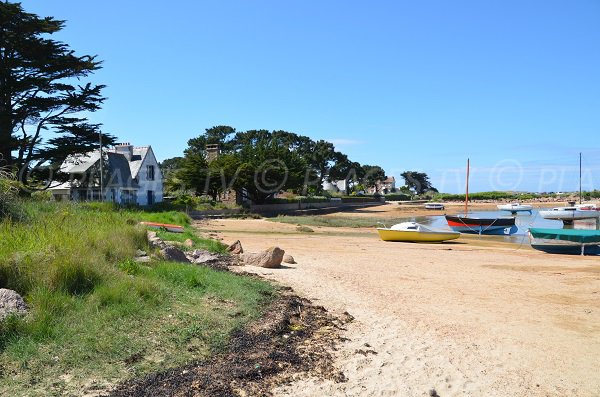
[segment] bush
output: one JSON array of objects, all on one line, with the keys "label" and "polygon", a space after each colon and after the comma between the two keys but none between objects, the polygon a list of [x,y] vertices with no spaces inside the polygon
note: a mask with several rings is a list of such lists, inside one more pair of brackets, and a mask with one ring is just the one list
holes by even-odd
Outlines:
[{"label": "bush", "polygon": [[3,219],[22,220],[24,217],[24,212],[22,208],[18,197],[19,187],[19,183],[15,181],[13,175],[0,169],[0,220]]},{"label": "bush", "polygon": [[411,196],[407,194],[397,193],[395,194],[389,194],[385,195],[386,202],[387,201],[407,201],[411,200]]}]

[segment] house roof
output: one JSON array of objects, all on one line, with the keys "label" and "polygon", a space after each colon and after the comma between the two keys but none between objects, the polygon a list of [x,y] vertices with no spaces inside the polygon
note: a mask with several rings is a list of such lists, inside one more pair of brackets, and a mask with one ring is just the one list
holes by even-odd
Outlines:
[{"label": "house roof", "polygon": [[[139,174],[144,160],[151,149],[149,145],[142,147],[133,147],[130,161],[122,152],[118,152],[116,148],[108,149],[104,151],[108,160],[108,165],[106,186],[116,186],[139,187],[135,181]],[[60,171],[69,174],[84,174],[92,167],[97,164],[100,158],[100,150],[96,150],[85,154],[72,155],[67,158],[60,167]],[[65,184],[61,184],[62,189],[66,187]]]},{"label": "house roof", "polygon": [[389,177],[384,180],[383,183],[391,183],[395,182],[395,178],[392,176],[393,177]]}]

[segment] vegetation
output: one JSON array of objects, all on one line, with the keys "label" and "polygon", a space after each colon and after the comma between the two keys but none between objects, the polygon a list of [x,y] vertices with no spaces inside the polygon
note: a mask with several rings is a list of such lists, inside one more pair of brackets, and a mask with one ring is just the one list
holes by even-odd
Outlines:
[{"label": "vegetation", "polygon": [[[473,201],[486,200],[528,200],[536,198],[541,196],[531,193],[520,193],[501,191],[493,191],[489,192],[469,193],[469,200]],[[444,201],[465,201],[465,194],[457,194],[439,193],[433,196],[433,200]]]},{"label": "vegetation", "polygon": [[[11,316],[0,322],[0,395],[58,395],[81,392],[85,385],[99,386],[129,377],[202,358],[224,347],[229,335],[249,320],[260,315],[263,302],[273,295],[273,289],[268,283],[202,267],[164,262],[155,262],[142,265],[132,260],[138,249],[149,250],[143,229],[135,222],[140,219],[170,223],[188,224],[189,218],[178,212],[153,213],[135,210],[116,210],[106,203],[86,204],[29,202],[22,204],[27,223],[6,219],[0,223],[0,288],[14,289],[26,299],[31,311],[24,317]],[[202,240],[194,240],[196,244],[203,244]]]},{"label": "vegetation", "polygon": [[426,192],[431,191],[438,192],[432,185],[427,174],[415,171],[406,171],[401,174],[402,178],[404,178],[406,186],[417,194],[420,195]]},{"label": "vegetation", "polygon": [[[58,32],[64,27],[64,22],[50,17],[43,18],[25,11],[19,3],[0,2],[0,154],[1,166],[7,166],[15,170],[27,170],[32,163],[49,161],[57,165],[70,154],[87,152],[98,145],[99,124],[90,123],[84,116],[84,112],[93,112],[99,109],[104,100],[101,93],[104,86],[87,83],[82,81],[100,68],[100,62],[92,55],[76,55],[67,44],[53,40],[49,36]],[[114,143],[114,138],[105,134],[102,141],[106,145]],[[44,143],[43,138],[49,132],[56,133],[54,137]],[[27,172],[19,173],[23,181]]]},{"label": "vegetation", "polygon": [[[331,217],[315,216],[292,216],[280,215],[273,218],[266,218],[270,221],[292,224],[295,224],[299,226],[328,227],[342,227],[357,228],[364,227],[366,228],[377,227],[380,219],[376,218],[355,217],[347,216],[342,217],[340,216]],[[404,221],[400,218],[396,219],[390,219],[386,218],[385,221],[390,224],[397,223]]]},{"label": "vegetation", "polygon": [[[178,167],[170,175],[167,184],[173,191],[190,190],[199,195],[209,195],[216,201],[220,194],[228,190],[234,190],[256,203],[263,203],[273,198],[275,194],[285,190],[291,190],[297,194],[315,196],[323,194],[323,181],[345,180],[348,193],[365,177],[366,171],[360,164],[350,161],[346,155],[336,151],[332,143],[322,140],[314,141],[310,138],[285,131],[254,130],[239,132],[228,126],[217,126],[206,130],[204,134],[189,140],[183,159],[177,158],[165,160],[165,167]],[[206,144],[219,144],[221,153],[216,159],[208,159]],[[380,167],[373,166],[374,172],[369,173],[373,178],[380,174],[385,175]]]}]

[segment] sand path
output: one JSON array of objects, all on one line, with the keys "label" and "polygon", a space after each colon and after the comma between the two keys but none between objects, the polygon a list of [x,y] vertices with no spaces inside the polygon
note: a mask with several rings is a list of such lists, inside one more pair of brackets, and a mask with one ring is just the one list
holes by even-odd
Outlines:
[{"label": "sand path", "polygon": [[200,224],[199,229],[215,231],[226,243],[241,239],[245,250],[253,252],[275,244],[293,255],[298,263],[278,270],[244,267],[244,271],[254,272],[293,288],[299,293],[335,312],[348,312],[356,318],[342,335],[349,340],[338,347],[336,364],[348,378],[348,382],[338,383],[313,379],[300,379],[275,391],[279,396],[427,396],[432,388],[441,396],[600,396],[600,259],[554,256],[512,246],[492,247],[464,243],[436,245],[381,242],[372,229],[314,228],[316,233],[298,233],[293,225],[258,220],[219,220]]}]

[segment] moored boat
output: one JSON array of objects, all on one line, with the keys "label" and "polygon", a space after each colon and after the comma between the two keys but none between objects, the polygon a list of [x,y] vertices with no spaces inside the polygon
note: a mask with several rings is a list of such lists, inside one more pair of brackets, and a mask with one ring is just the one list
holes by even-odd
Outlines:
[{"label": "moored boat", "polygon": [[562,229],[530,228],[529,233],[532,248],[549,253],[560,254],[583,255],[600,255],[600,230]]},{"label": "moored boat", "polygon": [[404,222],[392,226],[391,228],[377,228],[380,238],[384,241],[409,242],[431,242],[429,243],[441,242],[454,239],[460,237],[460,233],[453,231],[436,229],[430,228],[415,222]]},{"label": "moored boat", "polygon": [[571,222],[575,220],[579,220],[596,218],[600,218],[600,211],[592,208],[596,208],[591,206],[587,207],[582,205],[578,206],[562,207],[556,207],[549,210],[543,210],[539,211],[540,216],[541,216],[545,219],[556,220],[560,220],[568,222]]},{"label": "moored boat", "polygon": [[508,211],[514,214],[518,212],[527,212],[531,213],[533,208],[533,206],[532,205],[517,203],[513,203],[509,204],[501,204],[497,205],[497,209],[504,211]]},{"label": "moored boat", "polygon": [[424,208],[426,209],[433,210],[441,210],[445,209],[445,207],[443,203],[431,202],[429,203],[424,204]]},{"label": "moored boat", "polygon": [[457,232],[474,234],[497,235],[510,235],[516,233],[518,229],[515,223],[515,217],[487,218],[481,218],[456,215],[446,215],[445,217],[450,228]]},{"label": "moored boat", "polygon": [[445,217],[447,222],[451,229],[458,232],[464,233],[492,235],[510,235],[516,233],[518,229],[515,224],[515,217],[486,218],[468,217],[469,183],[470,161],[468,158],[467,163],[466,183],[465,206],[464,216],[456,215],[457,216],[447,215]]}]

